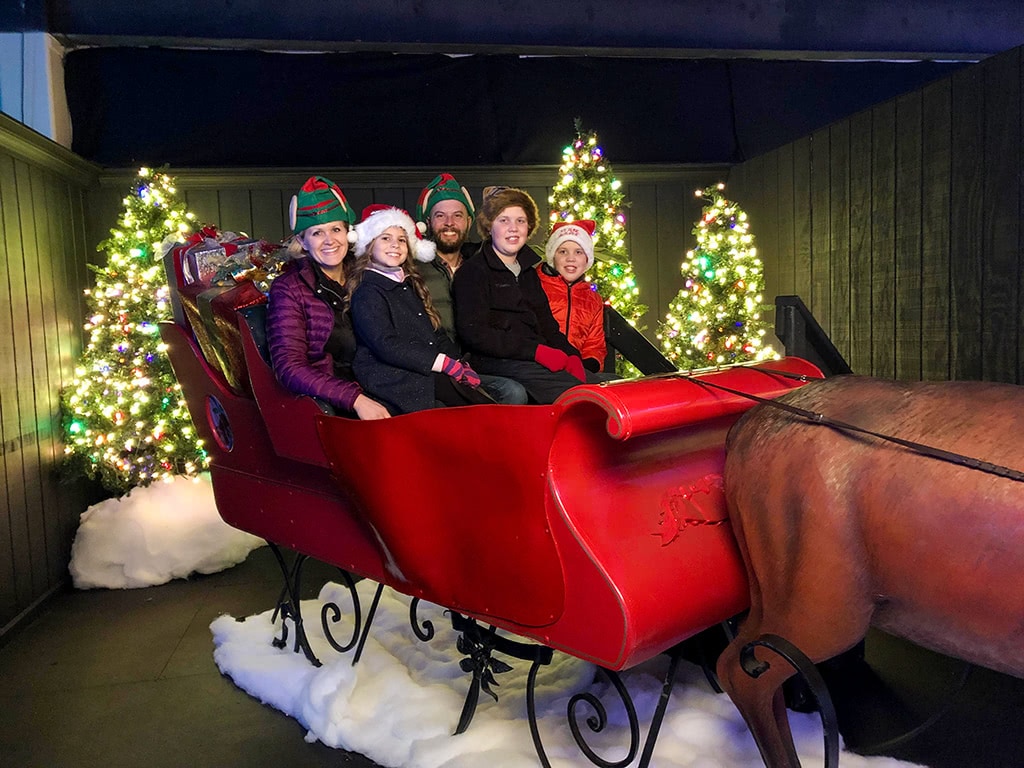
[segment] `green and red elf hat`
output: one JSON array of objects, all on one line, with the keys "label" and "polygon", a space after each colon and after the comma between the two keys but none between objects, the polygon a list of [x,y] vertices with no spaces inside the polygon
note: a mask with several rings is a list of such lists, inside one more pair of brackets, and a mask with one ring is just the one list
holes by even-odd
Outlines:
[{"label": "green and red elf hat", "polygon": [[420,192],[416,208],[416,228],[425,234],[429,228],[428,220],[431,208],[439,202],[446,200],[456,200],[465,206],[470,221],[475,216],[475,209],[471,198],[468,192],[451,174],[441,173]]},{"label": "green and red elf hat", "polygon": [[315,176],[308,179],[291,199],[289,210],[289,223],[294,234],[299,234],[311,226],[336,221],[344,221],[348,227],[348,239],[354,243],[355,237],[353,226],[356,221],[355,213],[349,204],[340,188],[333,182],[321,176]]}]

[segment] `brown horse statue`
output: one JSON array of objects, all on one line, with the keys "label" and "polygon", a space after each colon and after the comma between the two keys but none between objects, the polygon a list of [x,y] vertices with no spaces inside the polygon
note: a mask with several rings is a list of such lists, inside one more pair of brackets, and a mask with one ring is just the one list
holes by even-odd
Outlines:
[{"label": "brown horse statue", "polygon": [[[871,625],[927,648],[1018,677],[1024,677],[1024,481],[1024,387],[982,382],[906,383],[846,375],[811,383],[775,401],[804,414],[765,403],[754,407],[732,428],[726,443],[725,489],[730,519],[749,576],[751,611],[716,665],[721,683],[745,719],[769,768],[798,768],[781,687],[795,668],[757,641],[766,636],[784,638],[816,664],[857,645]],[[921,445],[909,447],[854,429],[850,425]],[[921,447],[932,447],[949,454],[937,457]]]}]

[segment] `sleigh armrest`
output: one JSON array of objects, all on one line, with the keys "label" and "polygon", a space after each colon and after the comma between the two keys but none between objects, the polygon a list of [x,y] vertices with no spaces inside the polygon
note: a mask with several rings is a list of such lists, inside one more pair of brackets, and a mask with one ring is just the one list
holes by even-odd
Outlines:
[{"label": "sleigh armrest", "polygon": [[755,400],[701,383],[702,374],[715,373],[715,383],[765,398],[774,398],[799,386],[806,381],[797,377],[824,378],[819,369],[805,360],[792,357],[751,366],[736,366],[724,370],[690,374],[681,372],[597,386],[575,387],[559,398],[558,403],[567,407],[580,403],[592,403],[603,409],[607,415],[606,431],[612,438],[624,440],[722,416],[742,413],[755,405]]}]

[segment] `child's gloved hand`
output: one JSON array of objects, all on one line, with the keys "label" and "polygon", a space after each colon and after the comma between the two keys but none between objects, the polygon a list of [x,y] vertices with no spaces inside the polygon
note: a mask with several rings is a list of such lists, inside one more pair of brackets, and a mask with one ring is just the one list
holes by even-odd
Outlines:
[{"label": "child's gloved hand", "polygon": [[543,345],[538,345],[535,352],[535,361],[551,371],[555,372],[565,370],[565,368],[568,357],[565,352],[549,346]]},{"label": "child's gloved hand", "polygon": [[442,367],[442,372],[459,382],[473,388],[479,387],[481,382],[480,376],[468,365],[446,355]]},{"label": "child's gloved hand", "polygon": [[583,363],[580,357],[575,355],[568,356],[564,370],[580,381],[586,383],[586,374]]}]

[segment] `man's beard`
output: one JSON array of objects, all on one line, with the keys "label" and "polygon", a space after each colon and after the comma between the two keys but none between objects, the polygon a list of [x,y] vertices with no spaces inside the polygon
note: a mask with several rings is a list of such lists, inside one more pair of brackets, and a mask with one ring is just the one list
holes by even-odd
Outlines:
[{"label": "man's beard", "polygon": [[442,241],[438,233],[433,233],[433,239],[435,243],[437,252],[442,254],[449,255],[455,254],[460,252],[462,246],[466,241],[468,235],[468,231],[460,233],[456,230],[447,230],[458,235],[454,242],[446,241]]}]

